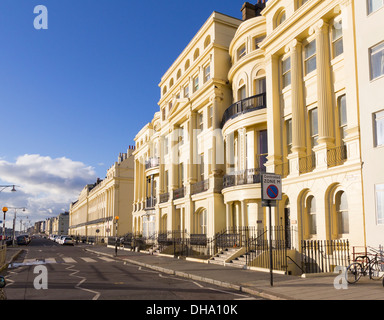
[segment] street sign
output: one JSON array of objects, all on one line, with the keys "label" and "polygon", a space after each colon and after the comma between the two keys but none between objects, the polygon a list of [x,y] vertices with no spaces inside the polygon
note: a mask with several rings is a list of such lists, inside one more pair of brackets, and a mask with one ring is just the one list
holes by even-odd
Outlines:
[{"label": "street sign", "polygon": [[272,174],[267,173],[262,175],[262,185],[261,183],[262,191],[262,200],[264,201],[269,200],[267,201],[274,200],[282,200],[282,180],[280,175]]}]

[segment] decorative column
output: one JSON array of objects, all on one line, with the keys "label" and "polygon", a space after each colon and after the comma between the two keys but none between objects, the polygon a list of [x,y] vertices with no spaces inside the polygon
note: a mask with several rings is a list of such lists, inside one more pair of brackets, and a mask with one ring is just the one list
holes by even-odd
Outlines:
[{"label": "decorative column", "polygon": [[223,100],[221,96],[220,92],[215,93],[211,98],[212,106],[212,155],[211,162],[212,160],[211,169],[211,174],[214,176],[220,176],[223,174],[224,156],[224,147],[222,133],[220,128],[220,124],[219,113],[220,105]]},{"label": "decorative column", "polygon": [[292,112],[292,153],[288,156],[290,168],[290,175],[299,175],[299,160],[306,155],[305,138],[305,111],[303,89],[302,53],[302,43],[294,39],[286,49],[286,52],[291,52],[291,90]]},{"label": "decorative column", "polygon": [[270,55],[265,57],[266,65],[266,84],[269,89],[266,99],[267,101],[267,115],[268,137],[268,162],[265,164],[267,168],[267,172],[275,172],[277,167],[282,164],[281,144],[282,146],[281,136],[282,119],[279,87],[279,56],[275,55]]},{"label": "decorative column", "polygon": [[319,134],[318,141],[319,145],[314,148],[316,155],[317,165],[317,169],[327,166],[327,150],[334,147],[333,110],[333,105],[331,85],[330,60],[329,49],[329,25],[325,21],[321,19],[314,26],[310,28],[309,35],[316,34],[316,48],[317,52],[316,56],[317,68],[317,87],[318,109],[318,124]]},{"label": "decorative column", "polygon": [[195,130],[197,113],[192,111],[189,115],[188,138],[189,136],[189,158],[188,175],[188,179],[187,177],[188,184],[193,184],[197,182],[196,175],[197,153],[197,146],[195,140],[196,139],[195,134]]}]

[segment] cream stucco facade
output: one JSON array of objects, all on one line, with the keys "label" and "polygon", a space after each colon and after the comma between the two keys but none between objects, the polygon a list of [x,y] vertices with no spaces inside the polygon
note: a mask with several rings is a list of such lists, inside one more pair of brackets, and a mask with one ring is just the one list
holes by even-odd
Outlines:
[{"label": "cream stucco facade", "polygon": [[132,205],[133,199],[134,169],[133,146],[127,152],[120,154],[118,160],[108,171],[104,180],[99,179],[96,183],[85,186],[81,192],[77,201],[71,204],[69,214],[70,218],[69,227],[69,234],[75,236],[97,236],[105,238],[112,236],[116,236],[116,217],[118,217],[117,231],[117,235],[121,236],[132,231]]},{"label": "cream stucco facade", "polygon": [[367,4],[376,1],[328,0],[270,0],[265,4],[261,0],[255,6],[247,3],[243,6],[243,21],[214,12],[161,79],[159,109],[152,119],[135,137],[135,180],[132,224],[133,232],[148,237],[160,233],[182,231],[188,234],[203,234],[210,238],[227,228],[253,227],[260,230],[269,225],[268,216],[261,200],[261,173],[272,172],[281,175],[283,198],[272,211],[272,225],[292,229],[292,246],[300,251],[301,240],[348,240],[351,247],[382,244],[381,236],[384,223],[384,177],[379,168],[383,159],[384,111],[381,101],[384,63],[374,72],[380,74],[372,80],[367,60],[376,59],[384,46],[383,28],[378,28],[378,32],[369,32],[372,24],[382,25],[382,5],[367,15]]},{"label": "cream stucco facade", "polygon": [[384,232],[384,171],[383,167],[384,157],[384,141],[383,143],[384,132],[383,128],[384,104],[384,1],[371,0],[369,1],[355,1],[356,48],[356,63],[358,71],[359,100],[361,135],[361,147],[363,167],[364,205],[365,206],[367,246],[377,247],[384,244],[383,236]]}]

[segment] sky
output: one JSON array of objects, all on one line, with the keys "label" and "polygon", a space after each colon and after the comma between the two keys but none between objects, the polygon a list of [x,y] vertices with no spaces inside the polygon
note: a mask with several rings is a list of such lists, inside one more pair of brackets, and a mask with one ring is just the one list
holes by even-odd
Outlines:
[{"label": "sky", "polygon": [[[134,143],[134,138],[143,126],[152,120],[154,113],[158,111],[161,78],[209,17],[215,11],[240,19],[243,0],[205,0],[185,1],[167,0],[161,1],[101,0],[0,0],[0,119],[1,123],[0,146],[0,185],[16,185],[17,192],[11,192],[11,188],[5,188],[0,194],[0,207],[28,208],[25,212],[17,210],[18,218],[33,223],[69,210],[70,203],[76,200],[83,187],[105,177],[107,171],[117,160],[119,153],[124,152]],[[44,5],[48,12],[48,29],[36,29],[34,23],[41,12],[34,13],[35,6]],[[11,228],[14,210],[10,209],[6,219],[6,226]]]}]

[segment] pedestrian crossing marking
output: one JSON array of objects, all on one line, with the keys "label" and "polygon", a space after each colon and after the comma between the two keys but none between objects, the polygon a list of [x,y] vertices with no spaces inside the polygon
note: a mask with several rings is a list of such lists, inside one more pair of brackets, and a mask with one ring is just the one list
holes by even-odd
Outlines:
[{"label": "pedestrian crossing marking", "polygon": [[50,258],[46,258],[24,259],[23,262],[19,263],[13,263],[9,265],[9,268],[14,268],[24,266],[38,265],[49,264],[55,264],[66,263],[71,264],[80,262],[80,260],[85,262],[88,263],[97,263],[99,259],[105,262],[111,262],[115,261],[114,259],[107,257],[102,256],[100,257],[95,258],[85,257],[76,257],[77,260],[71,257]]},{"label": "pedestrian crossing marking", "polygon": [[116,260],[106,257],[100,257],[98,258],[108,262],[112,262]]},{"label": "pedestrian crossing marking", "polygon": [[80,257],[80,259],[84,260],[86,262],[95,262],[97,261],[91,258],[85,257]]}]

